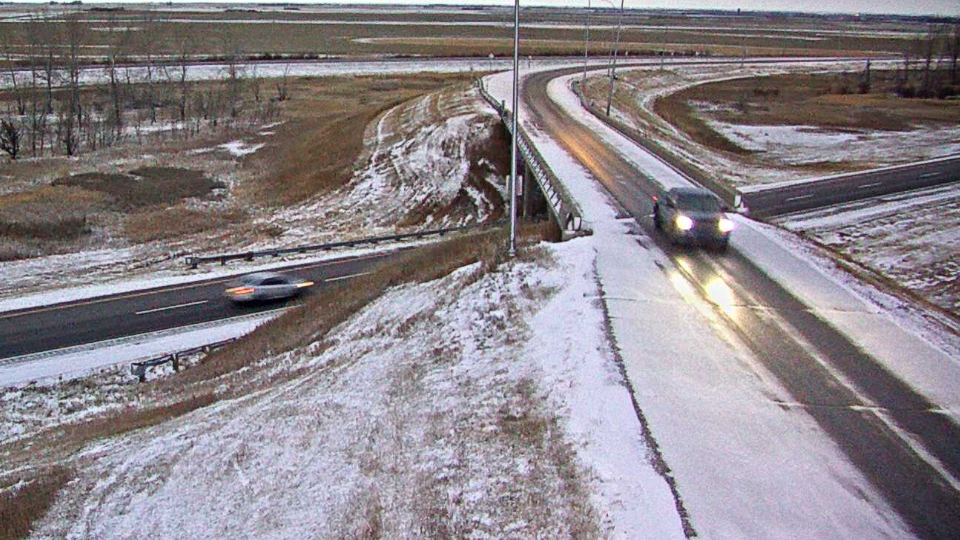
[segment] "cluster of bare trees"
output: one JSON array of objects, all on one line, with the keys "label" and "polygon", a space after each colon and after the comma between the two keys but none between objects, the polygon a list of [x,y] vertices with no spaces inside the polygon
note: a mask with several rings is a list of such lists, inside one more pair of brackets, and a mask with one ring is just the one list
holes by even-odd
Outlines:
[{"label": "cluster of bare trees", "polygon": [[[92,26],[73,16],[53,20],[39,18],[23,23],[21,41],[0,34],[0,86],[6,87],[5,110],[0,110],[0,149],[15,160],[18,155],[74,155],[130,140],[140,143],[158,138],[191,138],[204,131],[233,128],[242,123],[262,123],[280,114],[276,102],[288,99],[288,71],[276,84],[276,95],[269,98],[255,68],[249,69],[241,60],[241,50],[232,37],[226,37],[234,52],[214,81],[192,82],[189,74],[198,46],[179,24],[163,25],[145,18],[96,24],[97,36],[92,35]],[[166,51],[157,52],[157,43],[165,43]],[[90,46],[97,37],[95,49]]]},{"label": "cluster of bare trees", "polygon": [[960,23],[951,26],[939,25],[931,25],[925,35],[912,41],[903,54],[903,66],[897,70],[896,91],[901,97],[944,98],[960,95],[960,72],[958,72],[958,58],[960,58]]}]

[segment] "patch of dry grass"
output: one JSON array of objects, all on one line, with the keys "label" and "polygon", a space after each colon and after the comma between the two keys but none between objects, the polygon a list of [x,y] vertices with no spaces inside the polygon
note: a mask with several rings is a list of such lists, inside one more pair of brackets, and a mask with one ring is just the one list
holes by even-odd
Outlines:
[{"label": "patch of dry grass", "polygon": [[237,210],[200,210],[192,209],[180,206],[147,209],[131,214],[125,220],[123,226],[125,235],[131,242],[142,243],[179,238],[212,230],[222,229],[234,224],[243,222],[247,216],[244,212]]},{"label": "patch of dry grass", "polygon": [[19,240],[23,242],[48,241],[61,242],[75,239],[88,232],[88,215],[107,207],[111,199],[103,194],[77,187],[57,186],[45,186],[32,191],[5,195],[0,196],[0,236],[7,240]]},{"label": "patch of dry grass", "polygon": [[287,122],[278,128],[273,140],[277,143],[256,153],[252,163],[264,171],[262,178],[242,189],[244,199],[254,204],[290,205],[339,187],[349,181],[364,150],[364,135],[369,125],[390,108],[421,95],[469,79],[469,75],[420,74],[414,75],[301,79],[291,89],[296,99],[287,106],[284,115]]},{"label": "patch of dry grass", "polygon": [[189,197],[204,197],[215,189],[224,187],[222,183],[211,180],[201,171],[168,167],[149,167],[133,170],[129,174],[92,172],[74,175],[56,180],[53,186],[73,186],[104,193],[110,196],[118,209],[132,209],[161,204],[169,204]]},{"label": "patch of dry grass", "polygon": [[6,490],[0,494],[0,540],[19,540],[29,535],[33,522],[43,516],[52,505],[59,490],[69,482],[73,475],[72,471],[63,467],[56,466],[33,473],[32,478],[20,478],[15,485],[3,486]]},{"label": "patch of dry grass", "polygon": [[710,115],[724,122],[744,125],[811,126],[833,130],[863,130],[906,131],[918,125],[957,125],[960,121],[960,102],[928,99],[908,99],[897,97],[893,92],[896,85],[896,73],[873,70],[870,93],[856,93],[861,74],[794,74],[731,80],[695,86],[657,100],[655,107],[656,112],[699,142],[714,149],[729,150],[731,143],[707,126],[691,104],[695,102],[709,103],[719,111]]},{"label": "patch of dry grass", "polygon": [[741,155],[749,154],[750,152],[736,144],[712,128],[696,113],[689,100],[678,97],[674,98],[683,92],[658,99],[654,103],[653,111],[666,121],[685,133],[692,139],[698,143],[715,150]]}]

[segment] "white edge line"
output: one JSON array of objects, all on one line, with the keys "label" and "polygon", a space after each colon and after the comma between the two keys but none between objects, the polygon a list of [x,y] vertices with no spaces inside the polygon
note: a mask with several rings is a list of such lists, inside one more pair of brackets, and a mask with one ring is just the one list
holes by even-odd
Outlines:
[{"label": "white edge line", "polygon": [[358,273],[340,277],[327,279],[323,282],[334,282],[348,279],[352,278],[371,274],[373,272],[365,272],[361,273]]},{"label": "white edge line", "polygon": [[164,307],[146,310],[135,312],[136,315],[142,315],[164,311],[181,308],[205,304],[209,302],[209,299],[200,301],[183,304]]}]

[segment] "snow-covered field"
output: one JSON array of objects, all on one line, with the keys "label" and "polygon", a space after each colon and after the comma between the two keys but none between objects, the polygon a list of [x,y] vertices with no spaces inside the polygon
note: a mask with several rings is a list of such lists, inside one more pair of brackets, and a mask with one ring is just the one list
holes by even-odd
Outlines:
[{"label": "snow-covered field", "polygon": [[832,208],[785,216],[775,220],[788,230],[802,234],[834,249],[860,264],[881,274],[951,312],[960,314],[960,185],[952,184],[944,187],[871,199]]},{"label": "snow-covered field", "polygon": [[[717,322],[714,308],[691,294],[664,255],[654,251],[618,213],[591,175],[553,142],[529,127],[535,142],[582,207],[594,235],[558,245],[544,245],[491,271],[476,263],[435,281],[396,287],[324,336],[291,352],[252,360],[240,375],[263,385],[257,391],[226,399],[165,423],[91,444],[70,458],[77,475],[34,529],[31,538],[111,538],[188,536],[192,538],[416,537],[529,538],[575,537],[677,539],[694,530],[702,538],[909,538],[906,527],[801,407],[781,408],[788,395],[759,361]],[[862,331],[871,351],[897,341],[881,358],[951,412],[960,410],[955,373],[960,346],[946,336],[940,341],[913,334],[930,329],[878,301],[862,285],[840,281],[778,233],[742,220],[733,246],[794,284],[794,292],[844,331]],[[116,370],[93,377],[5,388],[0,403],[17,401],[17,408],[3,406],[0,433],[20,438],[45,428],[64,430],[87,413],[147,405]],[[381,190],[378,207],[390,208],[390,198],[411,198],[417,186],[444,194],[434,182],[409,183],[402,189]],[[551,85],[551,95],[565,107],[580,107],[562,79]],[[490,92],[507,98],[510,75],[489,78]],[[384,149],[370,171],[404,161]],[[606,134],[622,149],[632,143]],[[401,170],[394,179],[417,178]]]},{"label": "snow-covered field", "polygon": [[[624,82],[629,86],[632,99],[631,110],[612,109],[614,116],[653,138],[672,152],[703,170],[712,177],[736,186],[746,186],[824,176],[815,169],[804,169],[797,166],[831,166],[831,172],[854,171],[929,159],[960,153],[960,126],[942,127],[917,126],[908,131],[850,130],[832,131],[810,126],[757,126],[733,124],[713,119],[709,104],[699,104],[698,114],[712,128],[733,142],[757,153],[751,156],[739,156],[714,150],[696,141],[670,124],[653,111],[655,99],[700,84],[740,78],[796,73],[829,73],[863,70],[860,61],[833,61],[774,65],[757,64],[714,66],[668,66],[664,71],[655,66],[624,70]],[[602,90],[605,96],[606,82],[590,84],[591,96]],[[894,66],[888,63],[875,62],[874,66]]]},{"label": "snow-covered field", "polygon": [[[87,447],[72,462],[78,473],[33,532],[31,538],[151,536],[313,538],[355,536],[373,528],[390,539],[450,534],[478,538],[600,537],[605,538],[684,538],[667,483],[653,469],[623,380],[605,336],[590,242],[538,248],[540,254],[487,273],[476,263],[438,281],[396,288],[330,333],[330,337],[293,352],[257,361],[258,378],[284,381],[250,395],[218,403],[177,420]],[[19,402],[15,414],[4,414],[4,433],[16,433],[17,420],[36,427],[42,411],[50,411],[46,428],[78,416],[77,409],[114,407],[130,390],[106,372],[104,389],[85,384],[85,395],[58,387],[8,389],[0,399]],[[54,404],[57,395],[71,395],[69,412]]]}]

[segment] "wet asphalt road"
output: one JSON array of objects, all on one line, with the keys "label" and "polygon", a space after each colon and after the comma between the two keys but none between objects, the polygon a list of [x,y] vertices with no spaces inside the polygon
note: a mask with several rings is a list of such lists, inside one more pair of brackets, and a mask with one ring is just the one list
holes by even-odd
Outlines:
[{"label": "wet asphalt road", "polygon": [[[562,144],[568,152],[590,170],[660,249],[666,252],[679,270],[709,303],[708,286],[719,279],[731,289],[734,300],[731,307],[716,310],[721,319],[734,331],[853,463],[921,539],[955,539],[960,528],[960,495],[940,472],[919,456],[887,422],[908,433],[955,478],[960,476],[960,428],[945,414],[883,367],[880,363],[806,308],[806,306],[734,249],[722,254],[672,246],[655,232],[652,223],[652,197],[658,187],[595,135],[547,98],[546,84],[560,74],[576,73],[576,69],[532,75],[525,83],[522,100],[531,121]],[[853,384],[854,389],[841,383],[831,369]],[[807,344],[812,344],[815,352],[795,337],[798,333]]]}]

